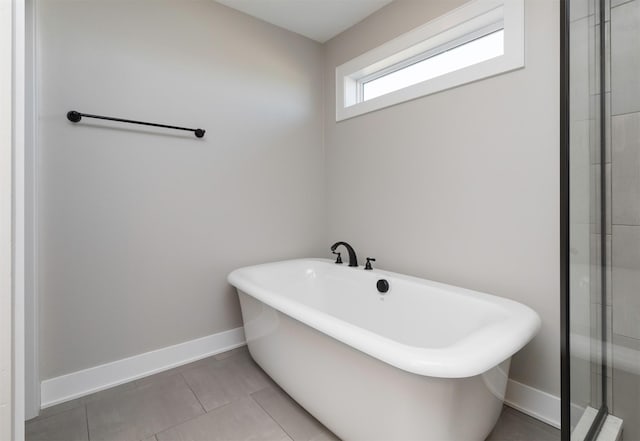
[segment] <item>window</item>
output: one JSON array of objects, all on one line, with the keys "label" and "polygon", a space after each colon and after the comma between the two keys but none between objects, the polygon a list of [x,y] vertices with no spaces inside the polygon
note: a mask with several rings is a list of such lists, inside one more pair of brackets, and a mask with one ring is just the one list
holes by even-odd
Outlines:
[{"label": "window", "polygon": [[420,58],[398,65],[393,66],[388,73],[384,72],[378,73],[370,78],[362,79],[358,82],[362,88],[362,101],[366,101],[377,97],[448,73],[502,55],[504,51],[504,30],[502,29],[461,44],[450,49],[444,49],[433,55],[424,54]]},{"label": "window", "polygon": [[352,60],[336,68],[336,120],[338,121],[402,102],[519,68],[524,66],[524,9],[523,0],[475,0],[457,9]]}]

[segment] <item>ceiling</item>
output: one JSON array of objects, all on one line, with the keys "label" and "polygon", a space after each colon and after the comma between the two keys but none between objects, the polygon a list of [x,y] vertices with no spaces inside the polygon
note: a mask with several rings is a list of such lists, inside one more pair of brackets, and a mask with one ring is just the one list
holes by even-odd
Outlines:
[{"label": "ceiling", "polygon": [[217,2],[257,18],[323,43],[362,20],[369,15],[392,1],[393,0],[216,0]]}]

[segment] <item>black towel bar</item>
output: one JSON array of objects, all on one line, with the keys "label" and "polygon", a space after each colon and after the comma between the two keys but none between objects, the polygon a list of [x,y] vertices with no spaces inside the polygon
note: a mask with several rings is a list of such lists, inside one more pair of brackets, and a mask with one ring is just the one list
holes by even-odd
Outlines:
[{"label": "black towel bar", "polygon": [[119,118],[109,117],[96,115],[77,112],[72,110],[67,113],[67,119],[72,122],[76,123],[80,121],[83,117],[107,120],[127,123],[144,125],[149,126],[166,128],[179,130],[190,131],[194,132],[195,136],[199,138],[203,137],[205,133],[205,130],[199,128],[195,129],[161,124],[138,121]]}]

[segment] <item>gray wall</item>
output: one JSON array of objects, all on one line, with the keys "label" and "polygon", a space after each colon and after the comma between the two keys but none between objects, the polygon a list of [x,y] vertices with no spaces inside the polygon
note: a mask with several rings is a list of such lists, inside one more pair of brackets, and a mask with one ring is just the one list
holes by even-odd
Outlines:
[{"label": "gray wall", "polygon": [[462,1],[396,1],[325,44],[325,132],[328,230],[329,238],[349,241],[362,257],[377,257],[377,266],[515,299],[536,309],[544,321],[539,336],[513,360],[511,378],[559,396],[559,140],[559,4],[557,0],[527,0],[526,5],[526,68],[340,122],[335,124],[335,67],[459,5]]},{"label": "gray wall", "polygon": [[[334,67],[461,4],[463,0],[398,0],[322,46],[209,1],[145,1],[85,2],[56,0],[39,3],[39,71],[41,368],[44,379],[239,326],[237,298],[224,279],[232,268],[252,263],[325,253],[328,242],[341,239],[353,243],[361,258],[375,256],[380,267],[509,297],[530,305],[541,314],[544,326],[539,336],[513,362],[512,378],[558,395],[559,391],[558,234],[558,0],[529,0],[526,4],[527,29],[526,68],[378,111],[335,124]],[[204,141],[185,135],[87,121],[75,126],[65,120],[66,111],[70,109],[207,128]]]},{"label": "gray wall", "polygon": [[[324,191],[322,129],[322,46],[210,1],[73,1],[49,0],[38,2],[40,195],[39,201],[41,334],[41,377],[45,379],[240,326],[241,322],[236,295],[225,279],[232,268],[259,262],[321,254],[325,248]],[[74,126],[64,118],[70,108],[86,112],[205,128],[208,134],[201,141],[188,134],[86,120]]]}]

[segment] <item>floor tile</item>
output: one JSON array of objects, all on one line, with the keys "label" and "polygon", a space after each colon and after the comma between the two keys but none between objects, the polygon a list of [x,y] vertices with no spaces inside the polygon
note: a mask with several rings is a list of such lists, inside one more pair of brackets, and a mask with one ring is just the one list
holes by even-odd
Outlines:
[{"label": "floor tile", "polygon": [[117,386],[79,398],[46,408],[41,410],[39,416],[29,421],[34,421],[49,417],[65,411],[84,406],[88,402],[118,394],[126,390],[130,390],[136,387],[135,382],[130,382]]},{"label": "floor tile", "polygon": [[335,436],[310,414],[283,391],[279,388],[273,387],[269,387],[252,394],[252,398],[275,420],[294,441],[329,440],[339,440]]},{"label": "floor tile", "polygon": [[313,437],[310,441],[340,441],[340,439],[338,438],[333,434],[327,430],[326,431],[319,434]]},{"label": "floor tile", "polygon": [[157,381],[165,381],[169,377],[173,375],[179,375],[183,368],[184,367],[180,366],[175,368],[170,369],[154,374],[142,378],[135,381],[136,386],[138,387],[150,384]]},{"label": "floor tile", "polygon": [[188,370],[198,366],[209,364],[216,361],[216,356],[210,356],[205,358],[201,359],[195,361],[178,367],[177,369],[178,369],[182,372],[186,370]]},{"label": "floor tile", "polygon": [[61,412],[49,417],[31,421],[26,424],[26,441],[88,441],[88,437],[86,413],[84,405],[80,407]]},{"label": "floor tile", "polygon": [[252,361],[248,355],[238,354],[231,357],[185,370],[182,374],[193,391],[204,407],[207,412],[211,410],[251,394],[273,384],[267,375]]},{"label": "floor tile", "polygon": [[103,399],[118,395],[126,391],[132,390],[136,388],[136,382],[132,381],[111,388],[88,395],[82,398],[84,405],[94,401]]},{"label": "floor tile", "polygon": [[183,372],[196,367],[212,363],[218,360],[222,360],[228,358],[247,352],[246,347],[245,346],[208,357],[183,365],[173,368],[139,379],[135,382],[138,386],[150,383],[159,380],[161,380],[168,376]]},{"label": "floor tile", "polygon": [[57,414],[80,407],[84,407],[84,397],[79,398],[46,408],[41,410],[38,416],[28,422],[33,422],[39,420],[50,417]]},{"label": "floor tile", "polygon": [[271,419],[257,403],[250,398],[245,397],[230,404],[216,409],[211,412],[157,434],[158,441],[257,441],[292,441],[275,421]]},{"label": "floor tile", "polygon": [[241,347],[212,356],[217,360],[221,360],[240,354],[248,354],[248,350],[247,346],[241,346]]},{"label": "floor tile", "polygon": [[[219,355],[152,376],[144,380],[116,387],[67,404],[71,409],[65,410],[64,405],[56,406],[52,415],[32,420],[26,424],[27,441],[117,440],[172,441],[260,440],[271,441],[340,441],[334,435],[283,391],[256,365],[245,347]],[[559,439],[559,431],[506,406],[497,424],[487,441],[554,441]],[[209,413],[205,413],[195,394],[200,396]],[[620,404],[626,398],[619,392]]]},{"label": "floor tile", "polygon": [[486,441],[560,441],[560,431],[553,427],[543,423],[511,408],[504,406],[502,413],[494,429]]},{"label": "floor tile", "polygon": [[105,440],[115,440],[119,441],[144,439],[154,434],[204,413],[202,407],[180,374],[167,377],[165,381],[156,381],[105,399],[93,401],[87,404],[87,412],[90,437],[92,441]]}]

